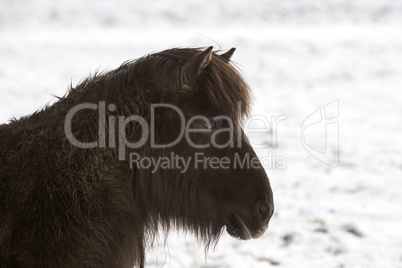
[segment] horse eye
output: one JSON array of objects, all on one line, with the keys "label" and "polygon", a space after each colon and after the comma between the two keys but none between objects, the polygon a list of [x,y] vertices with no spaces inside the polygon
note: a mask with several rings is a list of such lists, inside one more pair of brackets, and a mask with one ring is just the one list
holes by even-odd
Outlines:
[{"label": "horse eye", "polygon": [[218,126],[216,122],[215,121],[211,121],[209,125],[207,123],[203,123],[203,127],[207,129],[214,129],[218,128]]}]

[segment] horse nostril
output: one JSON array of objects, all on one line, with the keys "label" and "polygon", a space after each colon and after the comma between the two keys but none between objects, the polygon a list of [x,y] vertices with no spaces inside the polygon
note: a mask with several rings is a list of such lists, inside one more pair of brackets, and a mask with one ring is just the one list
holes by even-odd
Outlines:
[{"label": "horse nostril", "polygon": [[262,221],[264,222],[269,217],[269,213],[268,204],[264,203],[266,202],[261,202],[258,207],[258,210]]}]

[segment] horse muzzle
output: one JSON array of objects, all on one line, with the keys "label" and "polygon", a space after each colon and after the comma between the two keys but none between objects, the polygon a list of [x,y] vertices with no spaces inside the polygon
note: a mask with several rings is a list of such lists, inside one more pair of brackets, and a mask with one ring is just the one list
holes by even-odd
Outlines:
[{"label": "horse muzzle", "polygon": [[229,216],[229,224],[226,225],[227,232],[233,237],[244,240],[255,239],[261,237],[265,233],[268,228],[269,222],[273,214],[274,208],[272,203],[272,205],[265,201],[258,201],[255,205],[251,210],[247,212],[243,212],[233,213]]}]

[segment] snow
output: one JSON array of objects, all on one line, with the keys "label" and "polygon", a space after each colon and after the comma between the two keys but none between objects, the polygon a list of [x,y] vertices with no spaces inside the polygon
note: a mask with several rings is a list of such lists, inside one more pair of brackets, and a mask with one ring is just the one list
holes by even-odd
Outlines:
[{"label": "snow", "polygon": [[[253,115],[261,115],[267,118],[287,116],[277,124],[276,146],[256,150],[262,158],[272,152],[286,160],[286,168],[267,167],[274,194],[276,210],[267,233],[258,240],[237,241],[225,233],[216,248],[205,253],[203,248],[191,235],[172,233],[165,242],[163,237],[155,242],[155,246],[147,251],[147,267],[345,267],[402,267],[402,10],[402,2],[398,0],[317,1],[311,0],[293,1],[193,1],[137,1],[119,0],[106,2],[98,1],[0,0],[0,122],[31,113],[44,105],[55,101],[54,96],[64,95],[70,82],[74,85],[97,69],[106,70],[115,68],[125,61],[171,47],[202,46],[212,45],[217,49],[237,48],[233,58],[252,88],[255,97]],[[328,126],[325,120],[304,128],[305,140],[301,136],[303,122],[318,110],[325,117],[325,106],[335,102],[337,106],[327,107],[329,115],[336,116]],[[250,135],[254,144],[272,144],[272,133]],[[322,158],[327,164],[316,159],[310,153]],[[316,153],[325,150],[325,154]]]}]

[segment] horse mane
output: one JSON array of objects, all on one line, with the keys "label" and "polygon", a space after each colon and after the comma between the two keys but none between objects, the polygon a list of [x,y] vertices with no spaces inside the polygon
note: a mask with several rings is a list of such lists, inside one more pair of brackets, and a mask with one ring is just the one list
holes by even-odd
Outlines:
[{"label": "horse mane", "polygon": [[[198,80],[198,89],[206,90],[205,91],[211,104],[219,110],[221,114],[226,115],[233,119],[241,120],[250,113],[251,99],[251,91],[235,65],[228,64],[227,60],[221,58],[215,51],[213,56],[208,66]],[[201,48],[173,48],[164,51],[148,55],[133,61],[128,61],[124,63],[117,69],[104,75],[103,74],[105,90],[110,94],[114,94],[114,98],[122,89],[132,85],[134,79],[139,79],[138,73],[144,74],[151,73],[156,71],[162,75],[167,74],[173,70],[179,72],[182,65],[192,56],[201,50]],[[98,80],[96,75],[93,80]],[[169,90],[177,90],[177,88],[173,88]],[[156,92],[157,95],[163,92]],[[241,107],[239,112],[239,102]]]}]

